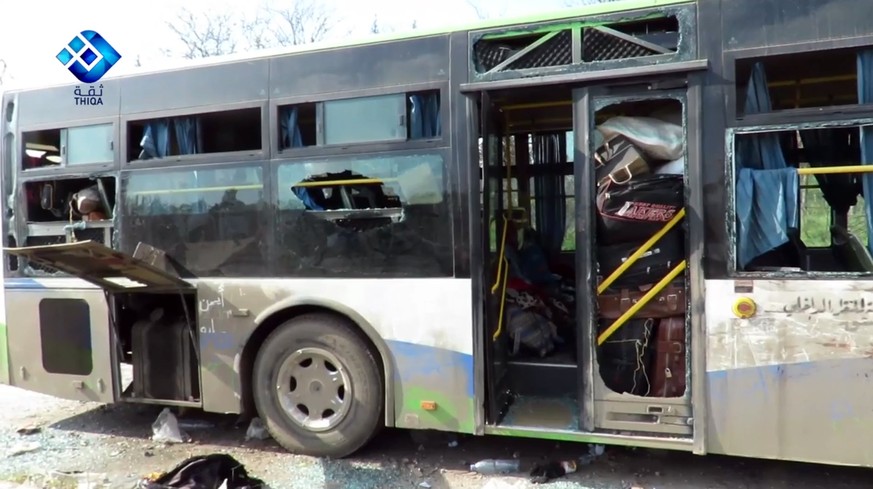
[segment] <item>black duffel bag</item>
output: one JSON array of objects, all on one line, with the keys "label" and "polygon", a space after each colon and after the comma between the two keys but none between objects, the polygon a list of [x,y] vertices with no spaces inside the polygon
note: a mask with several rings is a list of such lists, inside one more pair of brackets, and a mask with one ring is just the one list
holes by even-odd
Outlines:
[{"label": "black duffel bag", "polygon": [[599,190],[596,200],[597,214],[597,241],[601,246],[619,243],[644,242],[656,233],[684,207],[684,184],[682,175],[663,174],[636,178],[624,184],[617,184],[610,181]]},{"label": "black duffel bag", "polygon": [[[680,227],[674,227],[640,257],[613,283],[613,287],[637,286],[656,283],[662,279],[685,258],[685,250],[684,233]],[[627,258],[643,245],[645,240],[631,243],[622,243],[603,246],[598,246],[597,253],[598,275],[605,279],[628,259]]]}]

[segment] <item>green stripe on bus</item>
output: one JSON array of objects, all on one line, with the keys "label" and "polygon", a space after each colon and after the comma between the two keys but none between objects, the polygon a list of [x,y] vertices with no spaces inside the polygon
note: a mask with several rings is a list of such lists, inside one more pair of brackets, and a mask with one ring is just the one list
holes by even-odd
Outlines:
[{"label": "green stripe on bus", "polygon": [[11,375],[10,370],[8,354],[7,327],[5,323],[0,323],[0,384],[9,384]]}]

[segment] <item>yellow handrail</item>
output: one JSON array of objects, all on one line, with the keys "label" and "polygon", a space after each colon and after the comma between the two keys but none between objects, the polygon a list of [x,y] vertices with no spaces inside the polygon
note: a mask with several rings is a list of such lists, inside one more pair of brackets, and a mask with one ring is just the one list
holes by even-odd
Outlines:
[{"label": "yellow handrail", "polygon": [[244,184],[242,185],[221,186],[205,187],[196,187],[171,189],[153,190],[131,191],[127,194],[134,195],[158,195],[178,193],[205,192],[212,192],[232,190],[252,190],[263,189],[263,184]]},{"label": "yellow handrail", "polygon": [[320,181],[300,182],[292,186],[294,187],[314,187],[338,185],[370,184],[379,184],[387,182],[399,180],[396,178],[367,178],[363,179],[356,179],[334,180]]},{"label": "yellow handrail", "polygon": [[498,320],[498,326],[492,336],[492,340],[496,341],[502,331],[504,316],[505,306],[506,290],[508,281],[509,267],[507,262],[503,268],[503,272],[502,289],[500,306]]},{"label": "yellow handrail", "polygon": [[638,302],[633,305],[623,314],[618,318],[602,333],[598,336],[597,341],[598,346],[602,345],[613,333],[632,317],[667,286],[668,284],[684,271],[687,265],[684,259],[666,276],[648,291]]},{"label": "yellow handrail", "polygon": [[631,255],[599,285],[597,291],[598,295],[602,293],[629,268],[645,253],[668,232],[685,216],[685,209],[683,208],[660,230],[656,233]]},{"label": "yellow handrail", "polygon": [[[500,304],[497,329],[493,332],[492,339],[495,340],[498,338],[502,331],[503,320],[506,296],[506,290],[508,279],[508,271],[509,267],[505,255],[505,249],[508,231],[509,217],[505,210],[503,213],[503,230],[499,255],[497,278],[491,289],[491,294],[495,293],[502,279],[503,285],[500,300]],[[503,161],[506,165],[506,191],[509,192],[508,207],[512,208],[512,199],[511,194],[512,190],[511,181],[511,164],[507,164],[510,154],[507,144],[503,144],[504,152],[504,156]],[[488,140],[483,140],[483,144],[488,144]],[[485,160],[483,166],[489,164]],[[485,169],[483,167],[483,174]]]},{"label": "yellow handrail", "polygon": [[819,168],[799,168],[797,171],[799,175],[839,174],[860,173],[869,173],[873,172],[873,165],[850,165],[848,166],[818,167]]},{"label": "yellow handrail", "polygon": [[504,213],[503,220],[503,229],[500,247],[498,257],[498,267],[495,281],[491,288],[491,293],[494,294],[497,290],[500,284],[503,267],[503,263],[505,260],[505,246],[508,229],[508,220],[506,215]]}]

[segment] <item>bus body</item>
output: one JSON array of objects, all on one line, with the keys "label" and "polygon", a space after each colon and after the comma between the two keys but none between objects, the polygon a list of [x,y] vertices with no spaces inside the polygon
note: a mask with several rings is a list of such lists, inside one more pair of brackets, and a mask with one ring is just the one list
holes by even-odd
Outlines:
[{"label": "bus body", "polygon": [[863,0],[633,0],[462,30],[202,63],[181,69],[102,79],[99,87],[70,85],[6,92],[2,99],[3,261],[5,314],[0,329],[0,382],[64,398],[100,402],[138,402],[261,416],[280,445],[303,454],[344,456],[362,447],[381,426],[543,438],[846,465],[873,466],[865,441],[873,434],[873,335],[869,336],[873,264],[867,244],[873,139],[873,6]]}]

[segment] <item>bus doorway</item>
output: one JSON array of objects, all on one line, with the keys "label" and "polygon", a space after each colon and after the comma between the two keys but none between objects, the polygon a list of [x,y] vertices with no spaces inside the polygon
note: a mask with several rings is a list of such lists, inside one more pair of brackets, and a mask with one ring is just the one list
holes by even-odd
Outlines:
[{"label": "bus doorway", "polygon": [[686,102],[683,84],[649,85],[615,89],[554,86],[489,93],[483,97],[481,153],[485,248],[485,324],[489,432],[518,434],[547,431],[684,438],[692,435],[690,393],[688,295],[685,277],[688,264],[684,214],[686,190]]}]

